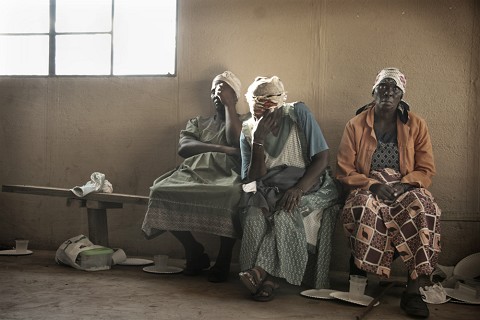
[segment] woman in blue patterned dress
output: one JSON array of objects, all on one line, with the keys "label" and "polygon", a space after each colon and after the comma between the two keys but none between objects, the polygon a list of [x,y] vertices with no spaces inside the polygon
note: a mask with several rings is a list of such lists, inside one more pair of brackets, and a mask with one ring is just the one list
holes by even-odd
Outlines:
[{"label": "woman in blue patterned dress", "polygon": [[242,178],[245,183],[239,211],[240,224],[243,232],[240,254],[241,279],[256,301],[268,301],[272,299],[278,286],[273,277],[283,278],[291,284],[300,285],[303,281],[317,288],[324,288],[329,286],[328,276],[332,235],[338,210],[337,202],[338,194],[337,188],[328,168],[328,147],[318,124],[306,105],[302,102],[286,103],[286,95],[282,82],[275,76],[270,78],[258,76],[250,86],[246,95],[253,117],[244,122],[240,142],[242,157]]}]

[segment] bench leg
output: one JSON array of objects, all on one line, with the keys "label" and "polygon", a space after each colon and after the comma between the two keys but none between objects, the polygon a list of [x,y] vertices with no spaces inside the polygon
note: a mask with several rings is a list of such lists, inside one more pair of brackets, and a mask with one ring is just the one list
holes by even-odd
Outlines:
[{"label": "bench leg", "polygon": [[99,209],[87,208],[88,218],[88,224],[89,238],[94,244],[109,247],[108,238],[107,213],[106,209]]}]

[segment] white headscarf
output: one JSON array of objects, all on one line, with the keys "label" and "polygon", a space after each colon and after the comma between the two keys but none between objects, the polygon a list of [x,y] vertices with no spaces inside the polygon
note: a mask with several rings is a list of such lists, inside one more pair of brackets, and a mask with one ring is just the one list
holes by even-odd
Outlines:
[{"label": "white headscarf", "polygon": [[400,72],[400,70],[396,68],[385,68],[379,72],[376,78],[375,83],[372,89],[372,91],[374,90],[379,83],[383,80],[387,78],[391,78],[392,79],[396,82],[396,86],[398,86],[402,91],[405,95],[406,79],[406,78],[404,74]]},{"label": "white headscarf", "polygon": [[211,90],[215,89],[215,83],[218,81],[223,81],[229,85],[234,91],[237,97],[238,100],[241,94],[241,83],[239,79],[230,71],[224,71],[224,72],[218,75],[213,79],[212,84]]},{"label": "white headscarf", "polygon": [[240,98],[241,94],[241,82],[237,76],[233,72],[229,71],[225,71],[218,75],[213,79],[212,84],[211,90],[215,89],[215,83],[218,81],[223,81],[229,85],[234,91],[238,100],[236,106],[236,110],[239,115],[244,115],[249,113],[248,107],[244,103]]}]

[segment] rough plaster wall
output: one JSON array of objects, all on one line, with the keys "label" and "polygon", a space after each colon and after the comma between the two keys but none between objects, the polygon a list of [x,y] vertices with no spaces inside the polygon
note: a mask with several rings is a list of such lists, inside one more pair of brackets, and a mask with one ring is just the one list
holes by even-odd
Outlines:
[{"label": "rough plaster wall", "polygon": [[[371,101],[371,89],[377,70],[387,66],[397,66],[406,73],[408,81],[406,99],[415,111],[427,120],[431,131],[438,172],[432,190],[445,214],[444,233],[444,251],[442,263],[450,264],[469,253],[480,251],[479,194],[478,96],[479,88],[479,5],[474,1],[380,1],[220,0],[179,1],[179,15],[177,76],[172,78],[147,77],[109,78],[0,78],[1,167],[0,184],[24,184],[71,187],[85,183],[93,171],[105,172],[117,192],[147,195],[152,180],[181,161],[176,154],[178,133],[188,119],[198,114],[210,114],[209,89],[211,77],[226,69],[234,71],[243,82],[244,90],[257,75],[278,75],[284,80],[290,101],[301,100],[308,104],[319,122],[331,148],[331,166],[335,164],[335,155],[344,125],[358,107]],[[32,247],[54,249],[67,237],[88,232],[85,209],[67,208],[64,199],[0,193],[0,243],[22,236],[30,238]],[[145,208],[131,205],[111,212],[108,217],[111,246],[124,248],[130,255],[162,252],[177,257],[183,257],[181,246],[168,233],[150,241],[144,240],[140,230]],[[335,240],[334,264],[336,269],[346,268],[346,240],[338,224]],[[199,235],[213,257],[218,244],[213,236]],[[464,234],[473,241],[463,244]]]}]

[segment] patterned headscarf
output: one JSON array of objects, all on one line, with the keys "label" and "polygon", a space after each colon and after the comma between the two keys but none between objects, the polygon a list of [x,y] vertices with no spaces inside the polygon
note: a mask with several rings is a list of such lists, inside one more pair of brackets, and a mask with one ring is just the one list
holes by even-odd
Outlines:
[{"label": "patterned headscarf", "polygon": [[286,101],[286,93],[282,81],[276,76],[269,77],[257,77],[254,81],[249,87],[245,96],[249,105],[251,108],[261,100],[266,98],[280,106]]},{"label": "patterned headscarf", "polygon": [[406,78],[403,73],[401,73],[399,69],[395,68],[385,68],[379,72],[376,78],[375,83],[372,89],[372,93],[373,92],[377,85],[383,80],[387,78],[389,78],[393,79],[396,83],[396,84],[402,91],[405,95],[406,79]]},{"label": "patterned headscarf", "polygon": [[223,81],[229,85],[234,91],[236,95],[236,96],[238,100],[241,94],[241,83],[239,79],[230,71],[224,71],[224,72],[218,75],[213,79],[212,84],[211,90],[215,89],[215,83],[218,81]]},{"label": "patterned headscarf", "polygon": [[[398,68],[385,68],[379,72],[376,78],[375,83],[372,89],[372,93],[380,82],[387,78],[393,79],[396,83],[396,84],[402,91],[405,95],[406,79],[404,74],[400,72]],[[407,123],[409,119],[409,115],[410,107],[405,101],[401,100],[397,108],[397,113],[399,118],[403,123]],[[356,111],[356,115],[357,115],[369,109],[375,105],[374,101],[360,108]]]}]

